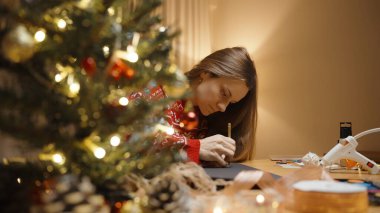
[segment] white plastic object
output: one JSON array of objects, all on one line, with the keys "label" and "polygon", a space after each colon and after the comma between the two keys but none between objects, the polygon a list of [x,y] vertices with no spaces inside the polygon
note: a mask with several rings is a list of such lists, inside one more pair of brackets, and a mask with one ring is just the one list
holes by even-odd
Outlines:
[{"label": "white plastic object", "polygon": [[380,132],[380,128],[374,128],[376,129],[371,129],[358,134],[354,137],[350,136],[344,139],[340,140],[338,144],[331,149],[322,159],[322,164],[327,165],[335,162],[343,158],[350,159],[359,163],[360,164],[372,174],[377,174],[379,171],[379,167],[374,161],[370,160],[355,150],[358,144],[357,139],[369,134],[377,132]]}]

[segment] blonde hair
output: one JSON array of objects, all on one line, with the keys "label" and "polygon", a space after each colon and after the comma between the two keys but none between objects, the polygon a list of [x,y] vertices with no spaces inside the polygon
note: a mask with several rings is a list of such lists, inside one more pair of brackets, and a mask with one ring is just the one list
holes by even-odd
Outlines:
[{"label": "blonde hair", "polygon": [[251,159],[252,157],[254,146],[254,138],[256,130],[257,118],[257,76],[255,66],[246,49],[242,47],[234,47],[219,50],[207,56],[198,64],[186,74],[190,82],[190,83],[198,81],[201,73],[205,72],[209,73],[214,77],[223,77],[244,80],[249,90],[245,97],[238,102],[229,104],[225,112],[216,112],[204,118],[208,121],[208,127],[209,129],[208,136],[216,134],[222,134],[226,135],[227,131],[227,124],[229,121],[232,125],[232,137],[236,142],[236,150],[234,158],[234,161],[242,161]]}]

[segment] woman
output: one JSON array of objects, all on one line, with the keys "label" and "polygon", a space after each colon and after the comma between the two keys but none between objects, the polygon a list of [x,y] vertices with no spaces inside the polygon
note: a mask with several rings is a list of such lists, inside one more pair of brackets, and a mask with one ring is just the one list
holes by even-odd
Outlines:
[{"label": "woman", "polygon": [[[237,161],[241,161],[251,159],[253,149],[257,115],[257,76],[254,64],[245,48],[239,47],[221,49],[213,53],[206,57],[197,65],[193,69],[186,73],[193,91],[193,97],[192,101],[193,105],[198,107],[201,114],[200,119],[205,119],[207,122],[207,137],[200,140],[200,144],[199,159],[205,161],[214,161],[220,166],[225,166],[228,160]],[[232,140],[218,134],[227,135],[227,123],[232,123]],[[222,156],[226,156],[225,160]]]},{"label": "woman", "polygon": [[[239,47],[227,48],[215,52],[206,57],[202,61],[186,74],[189,80],[193,96],[189,101],[192,103],[199,118],[199,123],[198,127],[190,129],[184,129],[180,119],[184,116],[185,106],[185,101],[178,101],[171,105],[167,111],[168,123],[177,130],[174,134],[167,138],[166,142],[182,146],[186,152],[189,160],[199,163],[216,166],[226,166],[229,161],[241,161],[250,159],[253,152],[254,137],[256,128],[257,88],[257,78],[254,64],[245,48]],[[159,86],[150,89],[146,96],[142,92],[132,94],[129,98],[130,100],[142,97],[153,100],[155,100],[165,97],[165,91]],[[228,123],[232,123],[232,138],[226,137]]]}]

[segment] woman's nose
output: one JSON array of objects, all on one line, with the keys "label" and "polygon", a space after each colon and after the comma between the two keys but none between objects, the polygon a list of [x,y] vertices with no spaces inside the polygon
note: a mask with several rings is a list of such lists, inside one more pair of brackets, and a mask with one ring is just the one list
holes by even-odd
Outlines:
[{"label": "woman's nose", "polygon": [[217,106],[219,110],[219,111],[224,112],[225,112],[226,109],[228,105],[227,103],[218,103]]}]

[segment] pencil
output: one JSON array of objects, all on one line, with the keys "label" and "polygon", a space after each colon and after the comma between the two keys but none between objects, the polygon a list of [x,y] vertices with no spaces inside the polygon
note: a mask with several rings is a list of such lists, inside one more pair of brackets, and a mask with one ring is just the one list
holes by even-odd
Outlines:
[{"label": "pencil", "polygon": [[231,138],[231,123],[228,123],[228,137]]},{"label": "pencil", "polygon": [[[228,137],[231,138],[231,123],[228,123]],[[227,167],[231,166],[230,165],[230,162],[227,161]],[[222,157],[224,160],[226,156],[223,154],[222,153]]]}]

